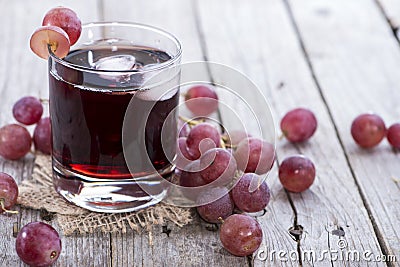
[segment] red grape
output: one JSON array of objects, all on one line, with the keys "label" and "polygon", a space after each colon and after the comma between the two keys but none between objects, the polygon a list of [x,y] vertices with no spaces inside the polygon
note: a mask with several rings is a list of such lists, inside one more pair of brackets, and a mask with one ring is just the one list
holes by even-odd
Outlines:
[{"label": "red grape", "polygon": [[400,149],[400,123],[396,123],[392,125],[391,125],[388,130],[387,133],[387,139],[388,141],[391,145],[392,146],[397,149]]},{"label": "red grape", "polygon": [[[221,223],[222,220],[226,218],[232,214],[234,209],[234,205],[227,189],[223,187],[217,187],[205,192],[199,197],[199,203],[207,203],[209,204],[202,205],[197,207],[197,211],[202,219],[208,222],[213,223]],[[208,203],[210,199],[214,199],[219,196],[223,196],[212,202]]]},{"label": "red grape", "polygon": [[0,213],[5,212],[3,211],[14,213],[13,211],[8,211],[16,204],[18,196],[18,187],[14,179],[9,175],[5,173],[1,172],[0,173]]},{"label": "red grape", "polygon": [[56,56],[60,58],[64,58],[69,52],[70,46],[70,42],[69,38],[67,34],[64,30],[59,27],[55,26],[42,26],[35,30],[31,37],[30,42],[30,47],[33,52],[41,58],[46,59],[49,57],[49,53],[48,46],[50,46],[51,50]]},{"label": "red grape", "polygon": [[186,165],[190,163],[192,158],[188,151],[187,145],[186,142],[187,137],[179,137],[177,143],[177,150],[175,163],[177,167],[178,168],[184,170]]},{"label": "red grape", "polygon": [[306,157],[302,155],[296,155],[285,158],[282,162],[279,167],[279,178],[281,183],[288,191],[295,192],[302,192],[309,188],[313,184],[315,177],[315,167],[312,161]]},{"label": "red grape", "polygon": [[224,137],[225,143],[226,145],[235,147],[244,139],[248,137],[251,137],[251,135],[250,135],[244,131],[238,130],[234,130],[227,133],[225,133],[223,137]]},{"label": "red grape", "polygon": [[181,173],[179,177],[179,185],[183,187],[188,187],[181,190],[182,195],[186,197],[188,199],[193,201],[197,201],[198,196],[203,193],[204,190],[202,189],[191,190],[187,190],[187,188],[194,189],[198,187],[200,187],[207,184],[203,179],[200,174],[199,169],[200,171],[200,162],[201,161],[197,160],[188,164],[185,168],[185,170],[181,171]]},{"label": "red grape", "polygon": [[262,241],[262,230],[258,222],[253,218],[247,215],[241,214],[234,214],[226,218],[220,229],[220,239],[224,248],[232,254],[236,256],[247,256],[253,254],[259,247]]},{"label": "red grape", "polygon": [[45,117],[40,120],[37,124],[34,131],[33,138],[34,143],[36,150],[40,151],[45,154],[49,154],[50,155],[52,151],[51,138],[51,128],[50,119],[49,117]]},{"label": "red grape", "polygon": [[32,222],[22,227],[17,236],[16,241],[16,250],[18,255],[21,259],[25,263],[32,266],[48,266],[54,263],[58,258],[60,254],[62,246],[61,241],[57,232],[53,227],[49,225],[42,222]]},{"label": "red grape", "polygon": [[43,113],[43,107],[39,99],[36,98],[31,96],[27,96],[20,99],[14,104],[13,109],[13,115],[16,120],[21,123],[27,125],[31,125],[37,123],[40,119]]},{"label": "red grape", "polygon": [[76,43],[80,36],[82,28],[80,19],[74,11],[68,8],[64,7],[57,7],[50,10],[46,13],[42,23],[43,26],[56,26],[62,28],[67,34],[69,38],[71,46]]},{"label": "red grape", "polygon": [[208,123],[200,123],[192,128],[187,138],[187,145],[189,154],[191,155],[193,159],[197,159],[204,153],[208,150],[212,148],[219,147],[220,143],[220,134],[215,127]]},{"label": "red grape", "polygon": [[20,125],[16,124],[10,124],[4,126],[0,128],[0,156],[10,160],[15,160],[23,157],[30,151],[31,147],[32,140],[30,135],[26,128]]},{"label": "red grape", "polygon": [[192,86],[186,93],[185,96],[185,103],[187,107],[194,115],[199,116],[206,116],[214,112],[218,109],[218,97],[213,87],[202,85]]},{"label": "red grape", "polygon": [[315,116],[312,111],[304,108],[297,108],[292,110],[285,114],[285,115],[282,119],[280,124],[281,130],[284,136],[291,142],[302,142],[307,140],[315,133],[317,126],[317,121]]},{"label": "red grape", "polygon": [[220,148],[215,148],[207,151],[200,157],[200,161],[201,175],[206,182],[209,183],[218,179],[221,183],[226,184],[233,180],[235,173],[237,169],[237,164],[235,159],[232,154],[228,151],[224,149]]},{"label": "red grape", "polygon": [[262,210],[268,205],[270,198],[270,191],[268,186],[266,182],[262,182],[256,190],[250,193],[250,185],[253,179],[258,179],[252,182],[257,182],[259,178],[257,174],[251,173],[247,173],[242,176],[238,182],[234,187],[231,192],[233,200],[237,208],[245,212],[257,212]]},{"label": "red grape", "polygon": [[234,154],[239,169],[245,172],[253,172],[259,174],[264,174],[268,172],[272,168],[275,157],[275,150],[272,144],[257,138],[252,137],[244,139],[240,142]]},{"label": "red grape", "polygon": [[353,120],[351,127],[351,134],[356,143],[360,146],[364,148],[370,148],[375,146],[379,144],[386,135],[386,127],[384,122],[382,118],[375,114],[362,114],[357,117]]},{"label": "red grape", "polygon": [[180,185],[186,187],[198,187],[207,184],[204,180],[200,174],[199,169],[200,171],[200,162],[201,161],[197,160],[190,163],[185,167],[185,171],[182,171],[180,177]]},{"label": "red grape", "polygon": [[190,128],[188,123],[183,121],[180,118],[178,121],[178,129],[179,137],[187,137],[190,131]]}]

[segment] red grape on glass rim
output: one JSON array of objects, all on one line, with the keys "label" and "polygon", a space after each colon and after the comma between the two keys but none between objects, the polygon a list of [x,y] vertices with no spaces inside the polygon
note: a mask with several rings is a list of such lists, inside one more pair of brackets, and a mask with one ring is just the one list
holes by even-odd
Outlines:
[{"label": "red grape on glass rim", "polygon": [[227,251],[236,256],[247,256],[253,254],[259,247],[262,241],[263,234],[261,227],[257,221],[253,218],[247,215],[241,214],[234,214],[225,219],[220,229],[220,239],[223,246]]},{"label": "red grape on glass rim", "polygon": [[365,148],[371,148],[379,144],[383,139],[386,135],[386,128],[385,124],[383,120],[379,115],[371,113],[367,113],[357,116],[353,121],[351,127],[351,134],[354,140],[360,147]]},{"label": "red grape on glass rim", "polygon": [[49,55],[49,47],[56,56],[60,58],[64,58],[69,52],[70,46],[70,41],[68,36],[66,32],[62,28],[55,26],[43,26],[36,29],[32,35],[30,41],[30,47],[33,52],[40,57],[44,59],[48,59]]},{"label": "red grape on glass rim", "polygon": [[76,43],[80,36],[82,28],[80,19],[74,11],[70,9],[65,7],[60,6],[51,9],[46,13],[41,26],[56,26],[62,28],[67,34],[69,38],[71,46]]},{"label": "red grape on glass rim", "polygon": [[315,132],[317,128],[317,120],[314,114],[311,110],[304,108],[296,108],[286,113],[282,119],[280,125],[281,130],[284,136],[291,142],[303,142],[309,139]]},{"label": "red grape on glass rim", "polygon": [[31,125],[37,123],[40,119],[43,113],[43,108],[42,104],[38,98],[30,96],[26,96],[18,100],[14,105],[12,110],[14,118],[19,122],[26,125]]},{"label": "red grape on glass rim", "polygon": [[19,232],[16,239],[16,250],[18,255],[22,261],[31,266],[49,266],[55,262],[58,258],[61,252],[62,246],[60,238],[58,232],[51,226],[45,223],[41,222],[31,222],[22,227]]},{"label": "red grape on glass rim", "polygon": [[279,179],[283,187],[289,191],[298,193],[307,190],[313,183],[316,175],[314,163],[308,158],[303,155],[294,155],[286,158],[282,161],[279,167]]},{"label": "red grape on glass rim", "polygon": [[7,213],[19,213],[16,211],[11,211],[10,209],[16,204],[18,196],[19,190],[18,192],[18,187],[14,179],[9,175],[5,173],[1,172],[0,173],[0,213],[6,212]]}]

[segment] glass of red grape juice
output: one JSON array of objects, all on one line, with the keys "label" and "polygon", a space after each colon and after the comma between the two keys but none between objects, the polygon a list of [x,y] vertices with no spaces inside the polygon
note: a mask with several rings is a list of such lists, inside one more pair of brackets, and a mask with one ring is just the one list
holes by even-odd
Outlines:
[{"label": "glass of red grape juice", "polygon": [[[179,97],[181,46],[178,40],[169,33],[150,26],[132,23],[104,22],[83,25],[81,37],[65,58],[61,59],[51,53],[49,61],[50,114],[52,130],[52,153],[53,183],[57,192],[70,202],[87,209],[99,212],[119,212],[134,211],[160,202],[168,189],[162,187],[160,178],[168,178],[176,167],[168,159],[173,159],[176,152],[177,128],[177,109]],[[151,189],[143,190],[144,186]]]}]

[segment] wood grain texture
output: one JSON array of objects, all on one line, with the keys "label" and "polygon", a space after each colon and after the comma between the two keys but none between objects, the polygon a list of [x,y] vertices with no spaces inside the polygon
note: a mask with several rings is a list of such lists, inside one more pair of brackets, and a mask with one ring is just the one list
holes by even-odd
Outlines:
[{"label": "wood grain texture", "polygon": [[400,52],[398,44],[391,31],[389,26],[373,1],[320,1],[316,2],[308,1],[290,1],[291,7],[305,45],[306,50],[323,94],[325,97],[353,172],[362,192],[366,199],[366,203],[377,226],[379,236],[384,247],[388,254],[395,254],[399,259],[400,245],[399,205],[400,197],[399,187],[392,178],[400,176],[400,167],[399,154],[392,151],[385,139],[378,147],[368,150],[363,150],[356,146],[349,132],[351,123],[358,114],[371,111],[381,115],[388,125],[399,120],[400,108],[397,103],[400,99],[399,83],[400,79]]},{"label": "wood grain texture", "polygon": [[[172,225],[167,226],[171,231],[169,235],[162,233],[162,226],[156,227],[152,237],[153,245],[149,245],[148,234],[137,234],[132,232],[126,235],[112,234],[112,258],[114,266],[247,266],[247,259],[233,256],[223,249],[219,240],[218,232],[212,232],[206,229],[209,225],[200,220],[196,217],[195,221],[181,229]],[[144,0],[138,1],[120,1],[117,7],[114,2],[104,0],[104,20],[113,20],[130,21],[148,24],[161,28],[175,35],[182,42],[183,52],[182,62],[196,61],[203,60],[200,36],[198,34],[193,7],[190,1],[172,0],[157,0],[150,3]]]},{"label": "wood grain texture", "polygon": [[[1,42],[0,43],[1,54],[0,61],[0,121],[1,125],[14,122],[12,115],[12,106],[21,96],[30,95],[44,98],[48,97],[47,62],[34,55],[29,48],[29,39],[35,28],[41,25],[42,19],[46,11],[55,6],[54,2],[49,0],[39,2],[18,0],[12,2],[1,0],[0,5],[0,19],[2,26],[0,33]],[[110,261],[110,238],[108,234],[91,234],[84,236],[62,237],[63,250],[60,257],[54,266],[108,266]],[[25,266],[19,259],[15,250],[15,239],[12,235],[13,224],[17,222],[20,227],[32,221],[43,221],[38,211],[26,209],[20,211],[20,215],[8,216],[0,216],[0,266]],[[0,170],[10,174],[19,182],[25,179],[29,179],[32,172],[34,157],[28,154],[24,159],[17,161],[0,160]],[[74,1],[60,1],[56,4],[70,7],[76,11],[83,22],[98,20],[97,4],[95,0],[85,1],[72,0]],[[58,229],[54,222],[46,222],[51,224]],[[32,125],[28,130],[33,131]]]},{"label": "wood grain texture", "polygon": [[[385,140],[378,148],[367,151],[359,149],[348,134],[351,121],[359,113],[371,110],[380,114],[388,124],[398,121],[400,116],[400,80],[400,56],[399,47],[381,11],[373,0],[350,1],[346,0],[328,1],[290,0],[288,7],[283,0],[250,1],[226,0],[214,1],[156,0],[152,1],[64,0],[55,3],[49,0],[0,0],[0,20],[3,26],[0,32],[0,125],[14,121],[11,112],[12,104],[22,96],[31,95],[48,98],[47,64],[29,50],[29,38],[34,29],[39,26],[44,13],[56,5],[65,5],[75,10],[84,22],[103,20],[134,21],[153,25],[174,33],[183,44],[183,62],[206,59],[230,65],[249,76],[260,88],[272,106],[277,126],[285,111],[298,106],[305,106],[315,111],[319,124],[316,134],[309,142],[295,146],[283,140],[277,140],[278,161],[291,154],[303,153],[313,159],[317,167],[317,179],[311,189],[301,194],[286,194],[277,178],[277,165],[267,180],[273,195],[265,215],[257,217],[264,230],[264,239],[259,253],[248,259],[233,256],[222,249],[217,232],[206,230],[210,226],[196,217],[193,224],[180,228],[172,224],[156,226],[151,236],[147,233],[107,234],[98,233],[79,236],[62,237],[63,252],[54,266],[298,266],[298,260],[290,260],[290,254],[298,249],[288,230],[295,222],[305,227],[300,244],[302,250],[314,251],[317,258],[326,250],[337,250],[338,236],[331,231],[343,228],[348,246],[346,251],[369,251],[378,256],[383,250],[400,258],[400,232],[399,186],[392,178],[400,178],[399,153],[393,153]],[[0,266],[23,266],[15,251],[15,240],[12,236],[12,225],[17,222],[21,226],[32,221],[41,220],[40,212],[20,209],[19,216],[0,215]],[[9,173],[19,181],[30,178],[34,157],[29,155],[18,161],[0,160],[0,170]],[[386,266],[379,262],[328,260],[329,256],[336,257],[332,251],[323,261],[305,259],[304,266]],[[379,0],[389,17],[398,18],[398,0]],[[275,259],[261,259],[273,251]],[[226,103],[235,105],[235,99],[226,99]],[[262,108],[256,107],[258,115],[263,115]],[[305,54],[299,41],[305,42]],[[290,20],[293,12],[295,24]],[[286,255],[277,255],[282,250]],[[289,202],[293,201],[294,211]]]},{"label": "wood grain texture", "polygon": [[398,36],[400,36],[399,28],[400,26],[400,1],[398,0],[376,0],[377,2],[382,8],[389,22],[392,27],[397,33]]},{"label": "wood grain texture", "polygon": [[[249,3],[234,1],[229,5],[227,1],[207,2],[199,6],[209,59],[235,67],[247,74],[256,82],[267,97],[276,113],[276,118],[281,118],[290,109],[299,106],[305,106],[316,112],[319,123],[318,131],[312,139],[304,144],[294,146],[283,140],[279,141],[277,149],[279,161],[288,155],[302,153],[313,159],[317,169],[317,179],[311,189],[301,194],[290,194],[297,211],[298,223],[305,228],[301,244],[302,250],[313,250],[317,256],[330,249],[337,249],[336,244],[338,237],[331,234],[335,227],[342,227],[345,232],[345,237],[349,245],[348,249],[361,251],[368,250],[377,254],[381,253],[379,245],[356,185],[337,137],[327,109],[314,82],[286,9],[282,1],[260,1]],[[293,245],[288,247],[279,247],[274,242],[266,245],[272,249],[288,251],[293,250]],[[332,263],[336,266],[345,266],[347,262],[338,260]],[[259,221],[265,226],[270,225],[268,217]],[[328,258],[315,264],[331,264]],[[280,233],[280,238],[290,238],[285,231]],[[282,187],[277,185],[277,193],[283,192]],[[266,262],[256,261],[256,265],[265,265]],[[312,266],[312,260],[305,263]],[[275,198],[271,206],[276,205]]]}]

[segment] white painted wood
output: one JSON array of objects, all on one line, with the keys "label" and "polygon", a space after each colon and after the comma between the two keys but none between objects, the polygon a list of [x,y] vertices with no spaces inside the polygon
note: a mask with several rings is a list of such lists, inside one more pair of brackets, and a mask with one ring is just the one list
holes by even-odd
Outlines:
[{"label": "white painted wood", "polygon": [[317,78],[324,94],[343,143],[352,168],[376,223],[383,242],[387,248],[389,254],[395,254],[400,258],[400,226],[398,222],[400,211],[399,207],[400,197],[399,188],[392,178],[400,176],[399,154],[394,153],[390,148],[386,140],[374,149],[364,150],[356,146],[350,134],[350,126],[354,118],[361,113],[372,111],[380,115],[388,125],[399,120],[400,108],[398,104],[400,97],[400,51],[399,46],[385,20],[373,1],[340,1],[290,1],[294,16],[304,42]]},{"label": "white painted wood", "polygon": [[[222,249],[219,239],[218,232],[211,232],[206,229],[207,224],[197,219],[192,224],[180,229],[172,225],[168,226],[172,232],[168,236],[162,232],[162,227],[156,227],[152,237],[154,246],[150,246],[147,233],[140,234],[130,233],[126,235],[112,235],[113,240],[112,247],[112,259],[116,266],[208,266],[247,266],[247,258],[234,257]],[[127,1],[119,1],[118,7],[110,1],[104,1],[104,20],[132,21],[147,24],[161,28],[173,34],[182,42],[183,54],[182,62],[197,61],[204,60],[201,48],[201,41],[197,31],[193,8],[190,1],[168,0],[158,0],[151,3],[147,1]]]},{"label": "white painted wood", "polygon": [[[15,1],[0,1],[0,19],[2,26],[0,33],[1,40],[0,45],[0,125],[14,122],[12,115],[12,105],[22,96],[31,95],[44,98],[48,97],[47,62],[37,57],[29,48],[29,39],[35,28],[40,26],[45,12],[56,5],[64,5],[70,7],[78,13],[83,22],[98,20],[97,1],[81,1],[77,0],[69,1],[58,1],[55,5],[54,1],[47,0],[38,2],[17,0]],[[62,253],[54,266],[109,266],[111,261],[110,256],[110,236],[106,234],[90,234],[85,236],[62,237]],[[20,261],[15,249],[15,239],[12,235],[14,222],[18,222],[20,227],[32,221],[42,221],[38,211],[17,209],[21,211],[19,215],[8,216],[0,214],[0,266],[26,266]],[[34,156],[28,155],[23,159],[16,161],[8,161],[0,158],[0,170],[10,174],[19,182],[25,179],[29,179],[32,172]],[[58,229],[54,222],[48,222]],[[33,131],[32,125],[28,130]]]},{"label": "white painted wood", "polygon": [[397,29],[397,33],[399,36],[398,28],[399,30],[400,24],[400,1],[398,0],[376,0],[381,6],[383,9],[392,27]]},{"label": "white painted wood", "polygon": [[[329,119],[327,108],[323,103],[306,62],[283,2],[272,0],[251,2],[235,1],[207,1],[199,7],[209,59],[235,67],[247,74],[259,85],[269,100],[275,112],[278,126],[279,119],[290,109],[300,106],[308,107],[316,113],[319,123],[317,132],[308,143],[295,146],[283,140],[278,141],[278,159],[301,152],[313,159],[317,169],[317,178],[311,189],[301,194],[290,194],[298,213],[298,223],[304,227],[304,237],[301,242],[302,249],[314,250],[317,256],[330,248],[335,249],[338,237],[330,234],[326,229],[333,230],[334,224],[344,228],[349,249],[370,250],[380,254],[380,248],[371,223],[347,164],[345,157],[335,133],[334,126]],[[294,243],[290,246],[278,246],[274,242],[267,244],[270,248],[287,251],[293,250]],[[284,238],[288,238],[286,231],[290,224],[278,233]],[[267,228],[270,222],[268,217],[259,221]],[[330,261],[326,257],[325,261],[314,263],[331,265]],[[275,194],[283,191],[279,184],[275,189]],[[272,205],[276,205],[277,201],[287,202],[286,198],[278,200],[274,199]],[[347,262],[337,261],[335,265],[344,266]],[[256,261],[256,265],[265,265],[265,262]],[[288,224],[285,219],[280,224]],[[276,174],[270,178],[276,180]]]},{"label": "white painted wood", "polygon": [[[47,96],[47,64],[32,53],[28,45],[30,35],[40,23],[45,12],[53,6],[63,4],[74,9],[85,22],[103,20],[134,21],[154,25],[173,33],[182,41],[184,52],[183,61],[203,60],[201,44],[205,44],[209,59],[237,68],[250,77],[262,90],[272,105],[277,124],[284,113],[293,107],[305,106],[315,111],[320,125],[315,136],[305,144],[294,146],[283,140],[278,141],[278,159],[300,152],[312,158],[316,164],[318,177],[314,185],[306,193],[289,195],[298,213],[298,223],[306,229],[300,244],[302,249],[313,250],[318,254],[329,248],[336,249],[337,236],[327,233],[337,226],[343,227],[350,250],[364,251],[369,250],[377,255],[381,250],[365,207],[369,207],[377,224],[378,237],[382,239],[389,252],[400,258],[399,251],[399,187],[390,177],[400,177],[398,155],[391,152],[386,141],[373,151],[363,151],[355,146],[349,134],[350,123],[357,114],[371,109],[381,114],[388,123],[398,122],[400,112],[399,101],[400,57],[399,48],[384,18],[372,0],[345,1],[290,1],[318,81],[327,100],[327,105],[322,101],[300,46],[284,2],[280,0],[255,1],[221,0],[185,1],[181,0],[133,1],[60,1],[55,4],[51,1],[16,0],[12,1],[0,0],[0,19],[3,26],[0,33],[0,121],[2,125],[13,121],[11,110],[13,103],[23,95]],[[161,226],[155,228],[152,237],[153,246],[149,245],[148,233],[108,234],[99,233],[82,236],[62,237],[63,251],[55,266],[245,266],[252,264],[259,266],[299,266],[297,261],[261,260],[255,255],[250,261],[229,255],[221,246],[217,233],[206,230],[206,224],[197,219],[194,223],[181,229],[172,225],[167,225],[171,231],[168,238]],[[266,214],[258,219],[264,230],[262,249],[289,252],[296,250],[296,244],[287,232],[294,222],[294,214],[286,194],[278,181],[276,165],[267,181],[273,195]],[[12,230],[13,222],[23,224],[40,219],[38,211],[22,210],[19,216],[0,216],[0,266],[23,266],[15,252]],[[32,171],[33,155],[18,161],[0,160],[0,170],[10,173],[19,181],[29,178]],[[380,263],[329,261],[304,262],[304,266],[366,266],[385,265]],[[327,112],[333,113],[333,119],[345,148],[343,152]],[[353,180],[352,169],[366,199],[364,204]],[[392,6],[393,0],[381,0],[384,7]],[[346,164],[345,153],[350,158],[350,167]]]}]

